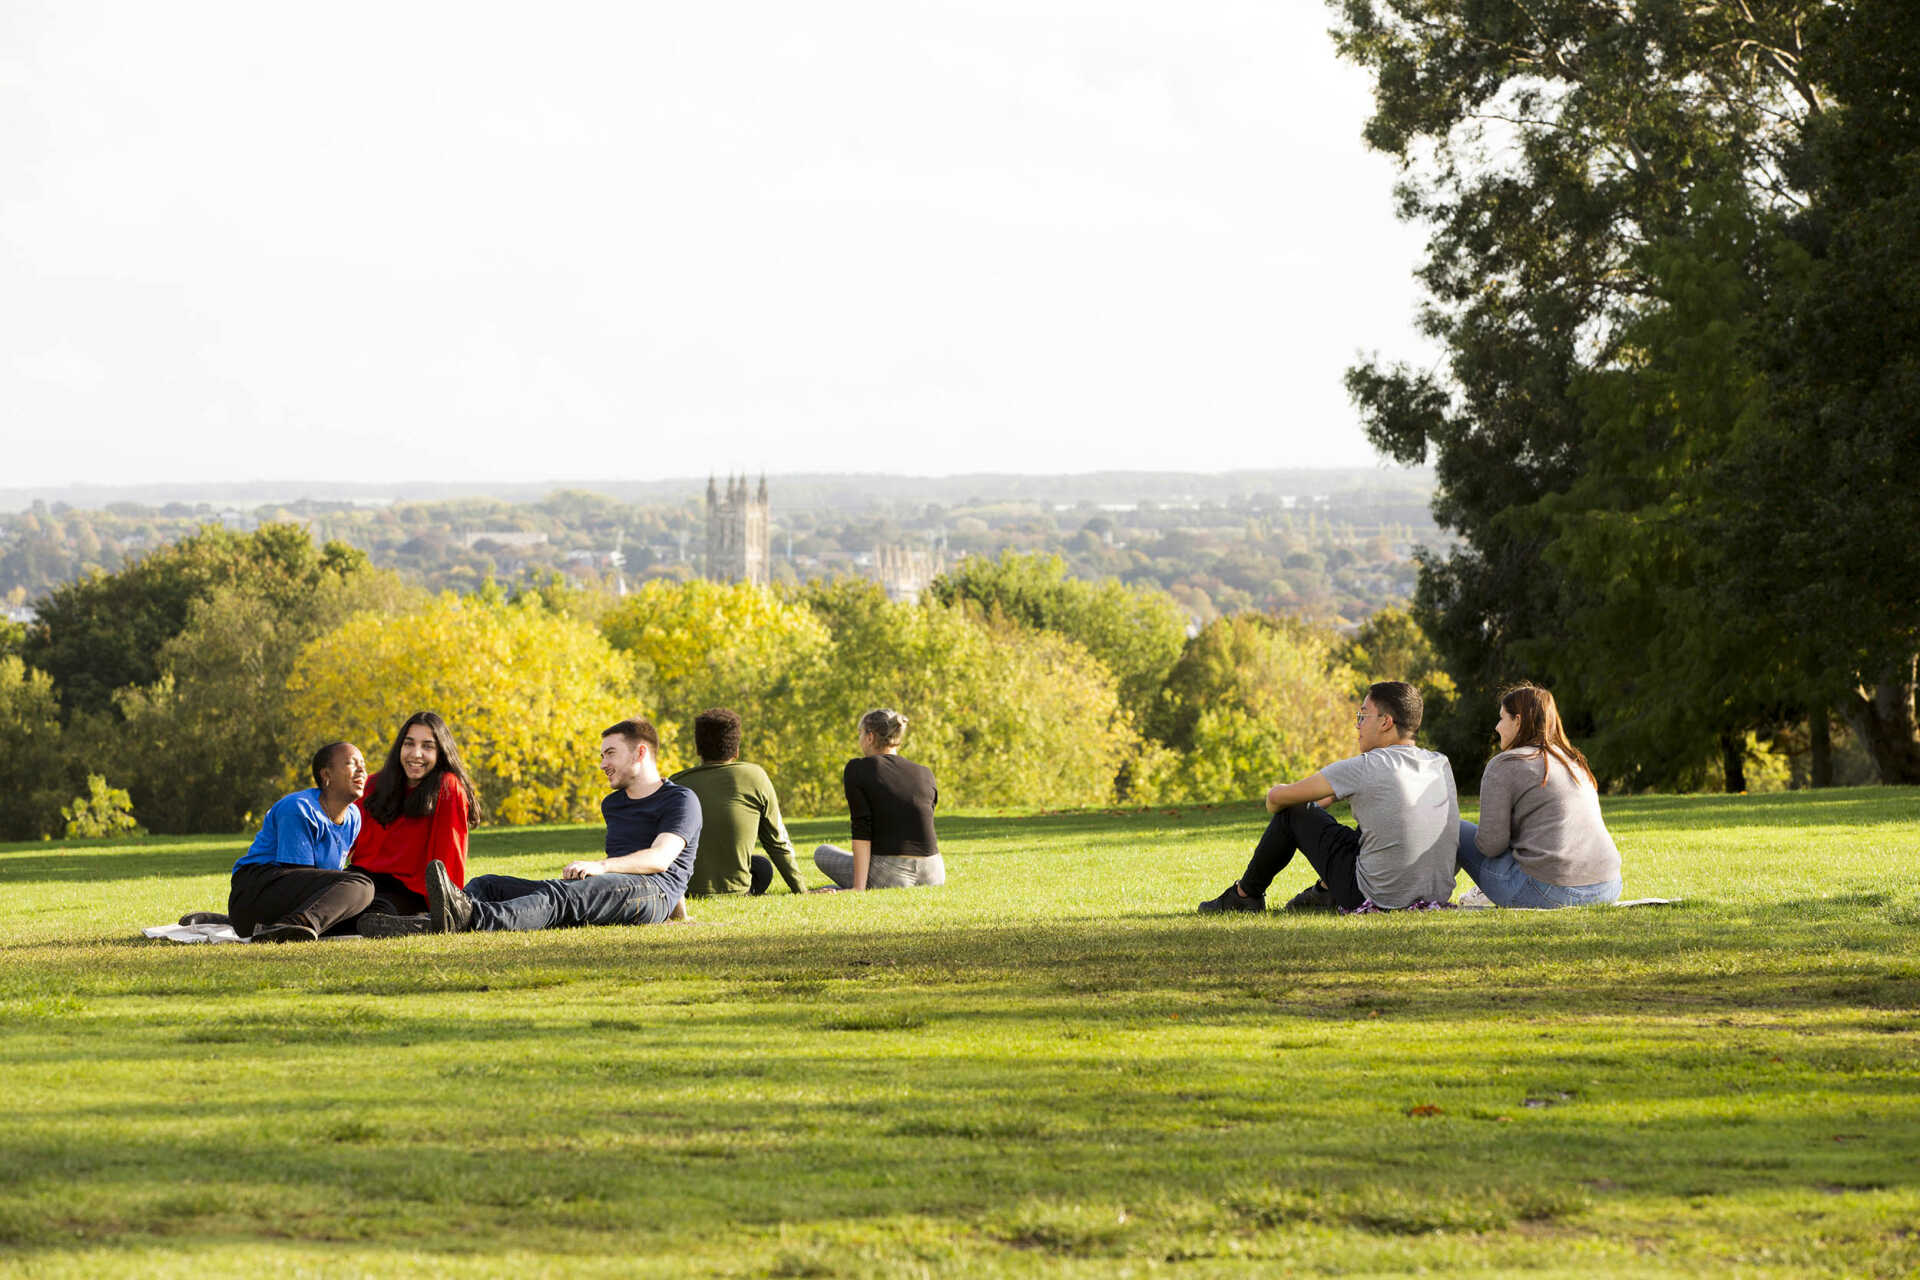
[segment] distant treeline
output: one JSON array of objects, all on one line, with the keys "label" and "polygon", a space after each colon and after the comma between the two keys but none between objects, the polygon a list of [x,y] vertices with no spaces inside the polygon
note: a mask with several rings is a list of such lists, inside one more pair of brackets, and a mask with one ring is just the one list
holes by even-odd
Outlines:
[{"label": "distant treeline", "polygon": [[[943,550],[949,562],[1012,551],[1059,555],[1072,576],[1160,588],[1173,596],[1196,622],[1252,608],[1348,625],[1411,594],[1415,548],[1442,542],[1426,511],[1429,479],[1423,472],[1353,471],[1216,476],[976,477],[924,480],[878,477],[780,479],[773,485],[771,567],[775,581],[792,584],[855,573],[876,547],[903,544]],[[318,541],[341,541],[430,590],[476,591],[485,581],[524,582],[559,572],[582,588],[701,576],[706,530],[703,492],[676,481],[671,500],[626,501],[603,492],[561,491],[523,502],[484,496],[363,506],[347,500],[270,502],[249,508],[177,503],[153,507],[122,500],[91,508],[36,499],[24,512],[0,516],[0,600],[17,611],[90,571],[117,572],[152,549],[180,540],[211,521],[238,533],[269,523],[298,523]]]}]

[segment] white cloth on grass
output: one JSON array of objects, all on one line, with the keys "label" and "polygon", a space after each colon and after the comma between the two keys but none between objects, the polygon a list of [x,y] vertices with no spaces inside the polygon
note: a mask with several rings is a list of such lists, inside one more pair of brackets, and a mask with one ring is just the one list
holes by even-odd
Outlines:
[{"label": "white cloth on grass", "polygon": [[166,924],[143,928],[144,937],[183,943],[236,943],[248,941],[239,936],[229,923],[192,925]]}]

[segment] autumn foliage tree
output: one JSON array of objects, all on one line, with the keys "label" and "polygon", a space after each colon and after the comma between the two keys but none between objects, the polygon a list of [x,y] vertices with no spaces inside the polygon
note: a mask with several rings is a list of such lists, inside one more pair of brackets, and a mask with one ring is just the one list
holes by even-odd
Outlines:
[{"label": "autumn foliage tree", "polygon": [[741,715],[746,728],[746,750],[760,764],[798,759],[805,751],[806,718],[795,714],[802,691],[822,668],[831,643],[826,626],[805,604],[754,585],[653,579],[606,612],[600,619],[601,632],[612,646],[630,658],[654,719],[681,731],[681,740],[691,744],[691,718],[710,706],[728,706]]},{"label": "autumn foliage tree", "polygon": [[1276,781],[1302,778],[1328,762],[1354,753],[1351,711],[1365,680],[1339,661],[1333,634],[1294,620],[1249,613],[1216,619],[1190,641],[1168,678],[1154,728],[1171,753],[1162,794],[1169,799],[1214,800],[1255,796]]},{"label": "autumn foliage tree", "polygon": [[[435,710],[447,720],[492,815],[509,825],[593,818],[607,785],[597,766],[600,729],[647,709],[636,700],[634,664],[587,623],[553,613],[534,596],[510,602],[446,594],[408,613],[359,613],[301,650],[289,680],[295,739],[307,749],[336,737],[359,744],[376,769],[400,721],[414,710]],[[284,780],[289,787],[301,781],[290,768]]]}]

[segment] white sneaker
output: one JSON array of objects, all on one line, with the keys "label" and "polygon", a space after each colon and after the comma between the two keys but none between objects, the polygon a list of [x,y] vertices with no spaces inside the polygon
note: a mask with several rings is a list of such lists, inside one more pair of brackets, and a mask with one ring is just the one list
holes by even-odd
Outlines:
[{"label": "white sneaker", "polygon": [[1495,906],[1480,888],[1476,886],[1454,899],[1456,907],[1467,909],[1478,909],[1491,908]]}]

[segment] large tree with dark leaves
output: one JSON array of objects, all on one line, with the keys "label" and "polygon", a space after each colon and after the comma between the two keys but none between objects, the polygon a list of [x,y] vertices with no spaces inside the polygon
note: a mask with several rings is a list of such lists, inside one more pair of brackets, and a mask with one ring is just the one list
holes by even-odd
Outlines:
[{"label": "large tree with dark leaves", "polygon": [[[1732,190],[1759,216],[1795,200],[1785,166],[1823,98],[1804,67],[1805,24],[1825,7],[1814,0],[1736,5],[1578,0],[1340,0],[1339,49],[1374,74],[1377,105],[1366,140],[1402,161],[1401,213],[1430,226],[1421,326],[1447,353],[1443,370],[1362,364],[1347,379],[1376,445],[1403,462],[1435,461],[1438,518],[1463,538],[1453,554],[1425,562],[1417,600],[1420,617],[1461,685],[1460,715],[1434,731],[1465,772],[1483,753],[1488,699],[1501,682],[1525,676],[1554,683],[1578,732],[1605,728],[1620,691],[1582,666],[1584,630],[1607,604],[1607,584],[1564,548],[1568,494],[1620,460],[1620,440],[1596,440],[1593,376],[1633,364],[1647,314],[1660,306],[1654,263],[1663,245],[1699,234],[1702,211]],[[1738,697],[1709,700],[1668,721],[1681,734],[1657,760],[1638,749],[1649,735],[1613,735],[1599,763],[1618,780],[1668,782],[1719,740],[1733,741],[1777,701],[1757,663]],[[1656,635],[1715,626],[1684,588],[1640,595],[1609,616],[1635,634]],[[1697,539],[1672,544],[1689,557]],[[1640,690],[1636,708],[1658,701]],[[1630,472],[1645,461],[1627,450]]]},{"label": "large tree with dark leaves", "polygon": [[1723,582],[1722,607],[1733,613],[1777,619],[1782,653],[1816,678],[1815,696],[1850,719],[1885,782],[1920,782],[1920,726],[1915,715],[1916,651],[1920,649],[1920,10],[1909,0],[1855,0],[1824,9],[1809,27],[1805,72],[1830,96],[1830,107],[1810,122],[1791,169],[1808,200],[1786,222],[1793,270],[1774,293],[1759,347],[1772,399],[1770,411],[1739,437],[1716,472],[1729,509],[1716,532],[1723,547],[1761,549]]}]

